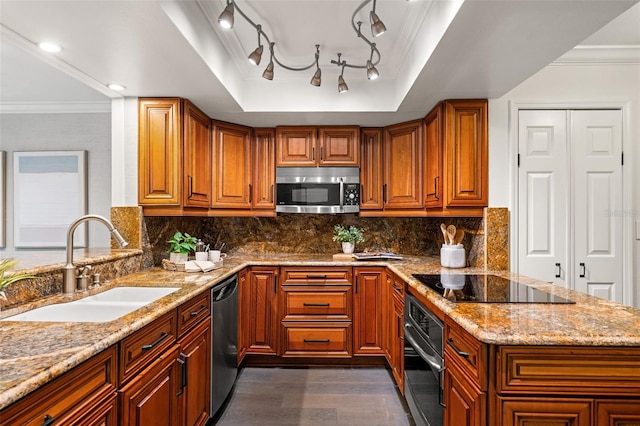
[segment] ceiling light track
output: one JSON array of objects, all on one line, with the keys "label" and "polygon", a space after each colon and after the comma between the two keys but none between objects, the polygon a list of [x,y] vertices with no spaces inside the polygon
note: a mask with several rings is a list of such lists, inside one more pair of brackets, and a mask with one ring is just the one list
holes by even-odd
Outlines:
[{"label": "ceiling light track", "polygon": [[[292,71],[305,71],[315,67],[315,72],[310,82],[313,86],[321,86],[321,70],[319,66],[320,44],[315,45],[316,50],[313,61],[310,65],[297,67],[284,64],[277,57],[274,48],[275,44],[262,29],[262,25],[257,24],[242,11],[235,0],[227,0],[227,5],[217,20],[224,29],[231,29],[234,24],[234,15],[235,11],[258,32],[258,47],[248,56],[249,62],[259,66],[264,48],[261,42],[263,38],[268,43],[270,60],[262,76],[268,80],[272,80],[274,75],[274,63],[285,69]],[[344,68],[366,69],[367,79],[373,80],[380,76],[375,66],[381,61],[381,54],[374,43],[362,34],[361,29],[362,21],[356,22],[356,15],[368,4],[373,2],[372,9],[369,14],[372,34],[373,38],[385,33],[386,28],[375,12],[376,0],[364,0],[355,10],[351,19],[353,28],[358,38],[362,39],[370,47],[370,54],[364,65],[353,64],[341,59],[341,53],[337,53],[338,59],[330,62],[342,68],[338,81],[338,92],[343,93],[349,90],[343,78]]]}]

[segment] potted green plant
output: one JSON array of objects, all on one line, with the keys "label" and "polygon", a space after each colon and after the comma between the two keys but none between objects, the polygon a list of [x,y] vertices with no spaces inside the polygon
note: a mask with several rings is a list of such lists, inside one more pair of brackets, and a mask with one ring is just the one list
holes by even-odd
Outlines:
[{"label": "potted green plant", "polygon": [[5,277],[6,272],[11,269],[15,267],[18,261],[12,258],[5,258],[0,260],[0,298],[7,300],[4,290],[8,285],[21,280],[31,278],[37,278],[33,275],[16,273]]},{"label": "potted green plant", "polygon": [[347,228],[342,225],[335,225],[334,230],[333,241],[340,242],[342,243],[342,247],[343,253],[349,254],[353,253],[355,244],[364,242],[365,240],[363,236],[363,229],[352,225]]},{"label": "potted green plant", "polygon": [[195,251],[197,238],[192,236],[187,233],[183,233],[178,231],[167,241],[170,246],[168,251],[170,254],[170,261],[174,263],[185,263],[188,259],[188,255],[193,251]]}]

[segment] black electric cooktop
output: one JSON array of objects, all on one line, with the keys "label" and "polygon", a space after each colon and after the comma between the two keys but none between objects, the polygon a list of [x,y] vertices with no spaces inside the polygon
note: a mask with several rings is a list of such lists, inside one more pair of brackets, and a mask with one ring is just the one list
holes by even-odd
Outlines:
[{"label": "black electric cooktop", "polygon": [[461,302],[497,303],[536,303],[571,304],[575,302],[508,279],[494,275],[487,275],[481,274],[475,275],[453,274],[412,274],[415,278],[450,301]]}]

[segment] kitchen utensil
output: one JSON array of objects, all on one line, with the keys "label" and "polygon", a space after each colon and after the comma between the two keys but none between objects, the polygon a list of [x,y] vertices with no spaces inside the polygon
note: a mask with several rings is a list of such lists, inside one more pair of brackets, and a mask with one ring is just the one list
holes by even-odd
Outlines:
[{"label": "kitchen utensil", "polygon": [[447,229],[445,224],[443,223],[442,222],[440,227],[444,238],[444,243],[447,244],[449,243],[448,238]]},{"label": "kitchen utensil", "polygon": [[463,230],[457,229],[455,235],[454,240],[454,244],[458,244],[461,243],[464,238],[465,233]]},{"label": "kitchen utensil", "polygon": [[456,232],[456,227],[452,224],[447,227],[447,232],[449,239],[449,244],[453,245],[454,243],[454,239]]}]

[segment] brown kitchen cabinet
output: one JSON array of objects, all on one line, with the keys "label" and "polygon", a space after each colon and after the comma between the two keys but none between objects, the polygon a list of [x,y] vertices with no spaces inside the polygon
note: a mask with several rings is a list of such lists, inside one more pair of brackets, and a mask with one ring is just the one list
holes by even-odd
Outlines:
[{"label": "brown kitchen cabinet", "polygon": [[386,127],[384,131],[383,150],[384,155],[383,162],[383,203],[385,209],[420,209],[424,207],[423,194],[423,152],[422,123],[419,119]]},{"label": "brown kitchen cabinet", "polygon": [[262,267],[256,266],[248,269],[244,287],[240,288],[241,300],[249,307],[248,311],[241,308],[242,317],[239,324],[242,330],[240,334],[245,335],[246,343],[246,354],[273,355],[278,355],[279,318],[278,313],[278,267]]},{"label": "brown kitchen cabinet", "polygon": [[179,98],[140,98],[138,106],[139,113],[138,160],[138,190],[139,204],[143,206],[145,215],[179,215],[200,214],[205,215],[210,202],[211,189],[210,184],[211,167],[210,144],[210,119],[194,105],[187,100]]},{"label": "brown kitchen cabinet", "polygon": [[5,408],[0,411],[0,425],[28,425],[39,426],[47,423],[54,424],[101,424],[111,426],[117,425],[116,397],[117,381],[117,345],[114,345],[86,361],[30,394]]},{"label": "brown kitchen cabinet", "polygon": [[350,358],[353,354],[352,318],[353,316],[352,267],[287,267],[282,269],[280,296],[282,357],[313,357]]},{"label": "brown kitchen cabinet", "polygon": [[392,284],[392,292],[390,311],[391,314],[389,330],[390,348],[391,354],[389,363],[396,383],[402,395],[404,395],[404,308],[405,282],[394,274]]},{"label": "brown kitchen cabinet", "polygon": [[385,302],[383,292],[385,268],[379,267],[355,267],[353,273],[354,277],[353,304],[354,344],[354,355],[383,355],[383,306]]},{"label": "brown kitchen cabinet", "polygon": [[382,146],[383,133],[382,128],[363,128],[361,131],[361,155],[360,180],[361,184],[360,205],[360,210],[383,210],[383,205],[382,191],[383,189],[383,144]]},{"label": "brown kitchen cabinet", "polygon": [[249,331],[250,309],[250,296],[251,294],[248,279],[248,267],[238,272],[238,337],[238,353],[237,364],[240,365],[243,361],[248,350],[249,342]]},{"label": "brown kitchen cabinet", "polygon": [[276,130],[277,150],[276,166],[359,166],[359,126],[332,126],[322,127],[298,126],[277,126]]},{"label": "brown kitchen cabinet", "polygon": [[229,209],[250,209],[252,192],[252,169],[251,165],[252,157],[251,143],[252,139],[252,128],[224,122],[213,121],[213,162],[214,166],[212,184],[213,192],[212,208]]},{"label": "brown kitchen cabinet", "polygon": [[424,119],[425,146],[425,170],[424,174],[425,196],[425,206],[430,216],[482,216],[482,209],[488,205],[488,106],[486,100],[446,100],[435,106]]},{"label": "brown kitchen cabinet", "polygon": [[252,192],[251,196],[252,204],[252,208],[258,210],[270,210],[275,212],[275,160],[276,156],[275,151],[275,129],[271,128],[254,128],[253,161],[253,167]]}]

